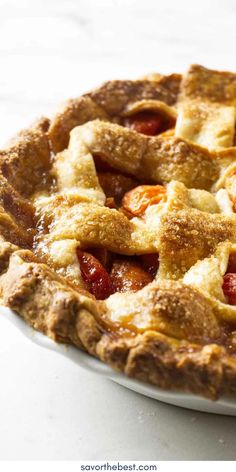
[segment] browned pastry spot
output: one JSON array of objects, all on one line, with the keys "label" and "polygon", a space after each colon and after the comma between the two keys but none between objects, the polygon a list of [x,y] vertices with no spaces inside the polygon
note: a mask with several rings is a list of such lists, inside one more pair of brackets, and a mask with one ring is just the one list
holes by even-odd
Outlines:
[{"label": "browned pastry spot", "polygon": [[0,274],[1,274],[7,270],[9,265],[9,260],[12,254],[19,249],[16,245],[12,244],[9,242],[1,241],[0,248]]},{"label": "browned pastry spot", "polygon": [[141,80],[131,81],[122,81],[116,80],[107,82],[101,87],[91,92],[89,96],[106,111],[109,115],[114,116],[121,114],[124,109],[128,104],[143,100],[153,99],[161,101],[169,105],[175,104],[180,83],[180,75],[174,75],[163,78],[158,81]]},{"label": "browned pastry spot", "polygon": [[222,215],[217,215],[205,213],[195,209],[187,210],[182,210],[170,213],[163,217],[161,230],[160,261],[160,270],[165,272],[170,278],[178,278],[183,274],[194,264],[199,260],[213,253],[220,242],[227,240],[236,241],[236,221],[234,217],[228,218]]},{"label": "browned pastry spot", "polygon": [[208,101],[226,104],[230,104],[236,100],[236,74],[234,73],[211,70],[199,65],[192,65],[189,69],[186,77],[184,77],[181,88],[186,96],[191,99],[205,99]]},{"label": "browned pastry spot", "polygon": [[156,156],[158,166],[155,173],[154,169],[151,173],[155,174],[155,181],[162,182],[168,182],[172,180],[178,180],[190,188],[197,188],[209,190],[214,182],[218,177],[219,173],[219,165],[216,159],[206,149],[175,137],[168,137],[164,140],[159,137],[155,138],[151,138],[145,155],[143,165],[147,173],[151,172],[151,168],[153,160],[153,156]]},{"label": "browned pastry spot", "polygon": [[13,216],[17,223],[23,225],[27,229],[35,227],[35,217],[34,213],[35,213],[33,206],[30,202],[19,194],[9,183],[6,178],[0,175],[0,204],[2,205],[6,212]]},{"label": "browned pastry spot", "polygon": [[34,125],[31,129],[22,131],[14,140],[8,149],[0,152],[0,162],[2,173],[18,192],[23,196],[28,197],[33,193],[46,187],[49,179],[48,172],[50,168],[50,147],[46,131],[49,125],[49,120],[43,119]]},{"label": "browned pastry spot", "polygon": [[35,215],[35,210],[32,204],[18,193],[9,183],[6,178],[0,175],[0,238],[22,247],[32,247],[33,239],[35,232],[35,226],[36,222]]}]

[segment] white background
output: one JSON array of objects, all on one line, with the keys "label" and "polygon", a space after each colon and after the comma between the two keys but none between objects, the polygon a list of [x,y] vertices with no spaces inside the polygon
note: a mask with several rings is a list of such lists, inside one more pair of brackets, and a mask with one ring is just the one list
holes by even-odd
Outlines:
[{"label": "white background", "polygon": [[[235,56],[236,36],[236,2],[227,0],[182,1],[118,0],[0,0],[0,142],[1,146],[19,129],[27,125],[38,115],[51,113],[60,101],[79,94],[109,78],[134,78],[152,71],[168,72],[185,70],[188,64],[195,62],[211,67],[236,70]],[[64,459],[177,460],[236,459],[235,437],[236,419],[198,413],[165,405],[141,396],[86,372],[54,353],[45,351],[26,340],[1,317],[0,322],[0,459]]]}]

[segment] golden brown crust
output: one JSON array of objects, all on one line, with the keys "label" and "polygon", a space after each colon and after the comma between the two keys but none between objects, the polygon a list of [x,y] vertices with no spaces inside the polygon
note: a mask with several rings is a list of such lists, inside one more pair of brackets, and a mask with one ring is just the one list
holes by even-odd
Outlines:
[{"label": "golden brown crust", "polygon": [[99,118],[103,120],[116,121],[128,105],[144,99],[153,99],[162,101],[169,105],[174,105],[176,101],[179,90],[181,76],[177,74],[173,74],[169,76],[161,76],[159,80],[117,81],[106,82],[103,86],[79,98],[68,101],[62,109],[55,117],[52,121],[49,130],[49,135],[54,152],[59,152],[67,147],[69,139],[69,133],[74,127],[95,119]]},{"label": "golden brown crust", "polygon": [[139,179],[146,179],[155,182],[169,183],[172,180],[178,180],[184,183],[187,187],[202,188],[209,190],[215,181],[219,176],[221,167],[217,154],[211,153],[206,149],[187,141],[170,136],[168,136],[163,139],[161,135],[156,137],[150,137],[142,135],[116,124],[95,120],[87,123],[73,130],[73,140],[76,140],[78,149],[81,149],[81,153],[85,156],[88,152],[92,155],[101,155],[104,161],[119,171],[129,173]]},{"label": "golden brown crust", "polygon": [[134,339],[122,338],[112,340],[107,336],[102,338],[98,346],[99,357],[110,365],[115,369],[123,372],[128,376],[144,382],[148,382],[165,389],[186,391],[202,395],[211,399],[215,399],[224,394],[236,394],[236,388],[235,378],[236,374],[236,364],[235,360],[231,360],[223,348],[214,344],[210,344],[206,346],[199,346],[181,341],[177,341],[155,332],[147,332]]},{"label": "golden brown crust", "polygon": [[66,148],[68,144],[70,131],[76,126],[86,123],[88,121],[93,120],[99,118],[103,120],[109,119],[105,111],[98,105],[88,96],[84,96],[76,99],[72,99],[68,101],[62,109],[55,117],[52,121],[49,130],[49,136],[52,144],[52,148],[55,153],[60,151]]},{"label": "golden brown crust", "polygon": [[204,258],[215,251],[219,243],[227,240],[236,241],[236,216],[228,217],[218,214],[211,214],[194,209],[185,209],[175,212],[171,212],[163,216],[161,229],[160,244],[160,270],[165,272],[165,276],[177,279],[199,260]]},{"label": "golden brown crust", "polygon": [[181,90],[178,102],[178,115],[175,132],[175,135],[192,141],[213,150],[220,150],[234,145],[235,127],[236,82],[236,74],[209,70],[201,66],[193,65],[184,76],[181,85]]},{"label": "golden brown crust", "polygon": [[0,238],[22,247],[31,247],[33,242],[33,237],[35,233],[35,211],[31,203],[19,194],[9,183],[5,177],[0,174]]},{"label": "golden brown crust", "polygon": [[[75,291],[65,284],[64,280],[55,275],[46,265],[37,263],[32,253],[28,251],[16,251],[11,258],[8,271],[2,275],[1,290],[2,288],[3,302],[5,303],[21,314],[26,321],[35,328],[43,332],[54,339],[63,340],[66,342],[70,341],[77,345],[82,346],[75,329],[76,314],[80,307],[84,309],[83,300],[88,298],[81,296],[82,300],[80,304],[80,299]],[[89,306],[93,303],[91,301]],[[95,308],[95,303],[93,302]]]},{"label": "golden brown crust", "polygon": [[[236,357],[229,341],[235,337],[236,307],[228,304],[222,289],[222,283],[231,250],[236,252],[236,217],[227,199],[227,191],[215,194],[214,190],[224,186],[235,158],[235,149],[229,135],[233,121],[236,92],[235,74],[210,71],[200,66],[192,66],[185,77],[175,74],[166,77],[159,75],[136,81],[113,81],[77,99],[70,100],[51,122],[45,119],[20,134],[8,148],[0,153],[0,288],[2,302],[14,310],[32,326],[57,341],[73,344],[129,376],[164,388],[185,390],[214,399],[226,393],[236,394]],[[76,248],[100,248],[127,256],[158,253],[160,265],[155,279],[137,292],[114,293],[103,301],[96,300],[85,288],[76,254]],[[99,183],[94,161],[97,155],[114,174],[118,171],[127,175],[126,179],[150,183],[159,183],[166,186],[166,200],[159,205],[148,206],[142,216],[132,218],[119,209],[105,207],[106,196]],[[177,110],[180,117],[183,104],[185,118],[198,112],[198,125],[189,139],[175,135],[172,129],[153,138],[124,127],[124,117],[147,110],[169,117],[173,127]],[[206,123],[211,122],[216,110],[219,133],[212,134],[209,147],[199,146]],[[230,118],[224,140],[220,141],[222,123],[226,117]]]},{"label": "golden brown crust", "polygon": [[3,175],[22,196],[29,197],[34,191],[41,190],[48,185],[48,171],[50,168],[50,147],[47,135],[47,131],[49,124],[49,120],[45,118],[36,123],[31,129],[22,131],[10,144],[9,148],[0,152],[0,159],[1,171]]},{"label": "golden brown crust", "polygon": [[35,227],[34,209],[31,203],[26,199],[20,195],[3,175],[0,175],[0,203],[6,212],[12,216],[17,222],[17,224],[21,224],[27,229]]},{"label": "golden brown crust", "polygon": [[213,341],[221,339],[221,328],[215,315],[215,307],[207,297],[194,288],[183,284],[182,282],[168,281],[159,281],[158,279],[135,293],[117,293],[110,296],[105,303],[106,307],[104,314],[105,319],[109,319],[123,327],[135,332],[140,332],[150,330],[160,332],[174,338],[187,340],[193,342],[204,343],[204,338]]},{"label": "golden brown crust", "polygon": [[92,91],[89,95],[95,102],[105,109],[108,114],[112,116],[116,116],[122,113],[127,105],[134,102],[145,99],[146,100],[152,99],[159,100],[169,105],[174,105],[176,101],[179,90],[180,80],[180,76],[174,75],[167,78],[162,78],[157,81],[142,80],[132,81],[113,81],[107,82],[101,87],[96,90]]},{"label": "golden brown crust", "polygon": [[[15,310],[30,324],[35,328],[40,330],[57,341],[70,342],[86,350],[128,376],[169,389],[179,389],[203,395],[214,399],[224,393],[235,393],[236,383],[236,360],[230,359],[224,348],[205,340],[209,344],[205,345],[202,335],[200,344],[178,340],[153,330],[131,335],[108,332],[112,327],[112,322],[108,320],[104,322],[99,311],[104,313],[104,303],[95,301],[79,294],[68,286],[57,276],[50,271],[45,265],[34,262],[24,262],[30,259],[30,252],[18,251],[13,254],[8,272],[2,276],[0,286],[3,293],[3,302]],[[216,340],[219,335],[219,328],[209,310],[209,301],[199,294],[200,299],[195,298],[193,292],[191,298],[185,293],[188,288],[180,284],[172,297],[174,285],[168,283],[165,287],[150,287],[154,295],[158,297],[156,301],[158,310],[163,318],[173,318],[173,308],[176,317],[181,316],[183,322],[185,318],[189,327],[194,320],[192,301],[202,307],[198,313],[205,313],[207,327],[211,318],[213,323],[211,333]],[[200,330],[204,329],[200,320],[195,320]],[[181,311],[180,300],[185,311]],[[145,304],[149,298],[144,296]],[[181,293],[181,297],[178,296],[178,289]]]},{"label": "golden brown crust", "polygon": [[226,104],[230,104],[236,100],[236,75],[235,73],[210,70],[200,65],[192,65],[189,69],[182,83],[182,90],[189,99],[197,99],[202,98],[208,101]]}]

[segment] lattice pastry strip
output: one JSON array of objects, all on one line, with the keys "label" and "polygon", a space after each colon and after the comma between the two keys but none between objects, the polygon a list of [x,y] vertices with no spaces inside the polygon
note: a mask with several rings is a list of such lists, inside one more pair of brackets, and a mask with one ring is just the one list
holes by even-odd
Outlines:
[{"label": "lattice pastry strip", "polygon": [[67,147],[69,139],[69,133],[73,128],[86,122],[98,118],[104,120],[119,122],[121,117],[127,113],[135,102],[154,100],[162,103],[162,109],[165,105],[172,106],[176,103],[179,90],[181,76],[177,74],[173,74],[169,76],[159,76],[158,80],[118,81],[107,82],[101,87],[77,99],[71,100],[61,109],[52,122],[49,131],[49,135],[54,152],[60,151]]},{"label": "lattice pastry strip", "polygon": [[178,107],[178,118],[175,132],[176,136],[184,138],[210,149],[222,149],[233,146],[235,133],[235,126],[236,112],[235,108],[236,102],[236,74],[208,70],[200,66],[192,66],[184,77],[181,86],[181,92]]},{"label": "lattice pastry strip", "polygon": [[[220,174],[222,165],[225,166],[225,154],[211,154],[204,148],[177,138],[157,136],[158,137],[149,137],[142,135],[118,125],[99,121],[92,121],[80,127],[75,128],[72,133],[72,142],[86,157],[87,153],[101,155],[106,162],[118,170],[134,175],[137,178],[148,179],[154,182],[168,183],[172,180],[179,180],[189,187],[201,188],[209,190]],[[235,157],[234,155],[229,158],[229,164]]]}]

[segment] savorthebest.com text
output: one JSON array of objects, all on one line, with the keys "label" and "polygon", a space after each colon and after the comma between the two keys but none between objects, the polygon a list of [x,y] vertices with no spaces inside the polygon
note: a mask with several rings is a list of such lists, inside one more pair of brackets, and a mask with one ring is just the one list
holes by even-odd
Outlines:
[{"label": "savorthebest.com text", "polygon": [[92,472],[92,471],[96,472],[103,471],[157,471],[157,465],[153,464],[141,463],[126,464],[118,462],[114,464],[115,463],[111,463],[107,462],[106,463],[100,464],[81,464],[81,471],[88,471]]}]

